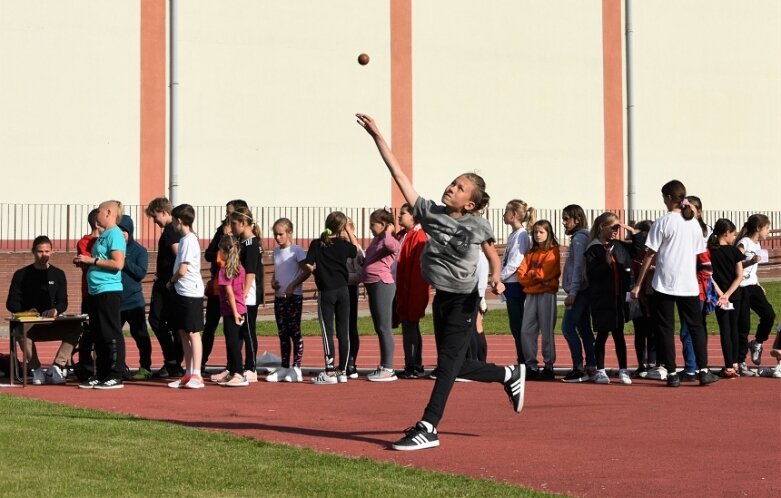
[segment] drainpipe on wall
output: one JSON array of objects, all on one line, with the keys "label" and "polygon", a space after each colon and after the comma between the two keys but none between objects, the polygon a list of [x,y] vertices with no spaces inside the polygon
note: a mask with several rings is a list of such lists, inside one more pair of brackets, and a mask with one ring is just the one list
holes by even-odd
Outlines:
[{"label": "drainpipe on wall", "polygon": [[626,106],[627,137],[627,222],[633,218],[636,205],[636,186],[635,188],[636,179],[634,157],[634,143],[633,139],[634,123],[633,76],[632,78],[632,45],[633,35],[631,17],[631,0],[625,0],[625,13],[626,77],[626,91],[627,107]]},{"label": "drainpipe on wall", "polygon": [[175,207],[178,203],[178,179],[177,148],[177,94],[178,86],[177,63],[177,46],[176,42],[177,36],[177,0],[169,0],[169,69],[170,73],[169,100],[169,199]]}]

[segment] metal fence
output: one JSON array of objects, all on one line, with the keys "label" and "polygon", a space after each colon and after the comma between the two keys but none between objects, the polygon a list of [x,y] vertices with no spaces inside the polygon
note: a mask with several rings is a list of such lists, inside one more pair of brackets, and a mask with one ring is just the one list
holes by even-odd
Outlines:
[{"label": "metal fence", "polygon": [[[60,251],[74,251],[77,242],[89,229],[86,216],[96,206],[88,204],[0,204],[0,251],[29,251],[32,240],[39,235],[46,235],[53,241],[54,249]],[[276,219],[287,217],[294,223],[296,242],[303,245],[320,235],[324,227],[325,219],[329,213],[338,210],[343,212],[354,221],[357,236],[365,240],[372,238],[369,228],[369,215],[376,208],[364,207],[282,207],[250,206],[260,227],[262,246],[270,249],[274,244],[271,226]],[[194,228],[203,244],[207,244],[224,217],[225,206],[194,206],[196,211]],[[143,205],[125,205],[125,213],[130,215],[136,225],[136,239],[148,249],[154,250],[160,233],[152,220],[145,216]],[[708,210],[703,213],[704,220],[712,226],[718,218],[728,218],[740,227],[747,218],[756,211],[724,210]],[[504,244],[510,231],[503,221],[504,208],[493,208],[486,211],[484,215],[494,229],[499,244]],[[538,219],[550,220],[560,243],[567,244],[561,221],[561,209],[538,209]],[[623,221],[655,220],[666,212],[662,209],[650,210],[634,210],[629,217],[626,210],[615,211]],[[772,227],[781,228],[781,211],[765,212],[770,219]],[[604,210],[587,208],[586,213],[588,220],[596,218]],[[773,247],[777,245],[781,248],[781,242],[777,239],[770,242]]]}]

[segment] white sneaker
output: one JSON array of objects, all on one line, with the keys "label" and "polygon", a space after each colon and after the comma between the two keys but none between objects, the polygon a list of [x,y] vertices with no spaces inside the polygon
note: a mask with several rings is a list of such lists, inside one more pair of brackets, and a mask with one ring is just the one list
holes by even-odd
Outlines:
[{"label": "white sneaker", "polygon": [[212,382],[218,383],[225,382],[231,378],[229,371],[226,369],[219,373],[211,375],[210,380]]},{"label": "white sneaker", "polygon": [[205,387],[203,379],[200,375],[192,375],[186,384],[184,384],[184,388],[191,389],[200,389]]},{"label": "white sneaker", "polygon": [[594,381],[597,384],[610,384],[610,380],[605,370],[600,368],[597,372],[596,377]]},{"label": "white sneaker", "polygon": [[757,375],[757,373],[749,368],[744,361],[738,365],[740,366],[739,367],[738,372],[741,377],[752,377]]},{"label": "white sneaker", "polygon": [[393,369],[387,369],[383,367],[378,367],[375,371],[367,375],[367,380],[374,382],[389,382],[396,381],[397,377]]},{"label": "white sneaker", "polygon": [[46,371],[45,382],[47,384],[59,385],[67,383],[65,377],[64,379],[63,373],[59,366],[53,363]]},{"label": "white sneaker", "polygon": [[336,374],[337,382],[340,383],[345,383],[348,381],[348,377],[345,372],[341,371],[337,371]]},{"label": "white sneaker", "polygon": [[45,374],[43,369],[42,368],[38,368],[33,370],[32,374],[33,372],[32,384],[35,385],[40,385],[44,384],[45,380]]},{"label": "white sneaker", "polygon": [[762,368],[758,370],[759,377],[781,378],[781,363],[775,367],[769,368],[771,367]]},{"label": "white sneaker", "polygon": [[763,343],[753,340],[748,343],[748,349],[751,354],[751,358],[752,362],[756,365],[761,365],[761,357],[763,350]]},{"label": "white sneaker", "polygon": [[246,377],[247,381],[251,383],[256,382],[258,382],[258,377],[256,372],[254,371],[247,370],[243,372],[244,377]]},{"label": "white sneaker", "polygon": [[229,387],[245,387],[249,385],[249,383],[245,377],[241,373],[236,373],[231,377],[219,383],[220,386]]},{"label": "white sneaker", "polygon": [[265,379],[268,382],[279,382],[283,380],[288,374],[288,368],[281,367],[281,368],[275,370],[267,375]]},{"label": "white sneaker", "polygon": [[619,380],[621,384],[629,385],[633,384],[628,370],[626,369],[620,369],[619,372]]},{"label": "white sneaker", "polygon": [[653,380],[661,380],[663,381],[667,379],[668,372],[667,372],[666,368],[662,367],[656,367],[640,374],[640,378],[645,378]]},{"label": "white sneaker", "polygon": [[293,383],[302,382],[303,379],[302,374],[300,367],[292,367],[287,369],[287,373],[281,380],[285,382],[289,382]]},{"label": "white sneaker", "polygon": [[328,384],[334,384],[338,383],[336,375],[329,375],[326,371],[322,371],[318,376],[311,379],[311,383],[321,385]]}]

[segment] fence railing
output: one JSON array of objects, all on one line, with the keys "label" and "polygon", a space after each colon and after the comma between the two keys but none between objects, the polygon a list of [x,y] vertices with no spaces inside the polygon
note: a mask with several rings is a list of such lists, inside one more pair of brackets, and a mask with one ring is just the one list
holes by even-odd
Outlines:
[{"label": "fence railing", "polygon": [[[90,204],[0,204],[0,251],[29,251],[32,240],[39,235],[47,235],[53,242],[55,251],[72,251],[82,236],[90,231],[86,217],[95,206]],[[376,208],[366,207],[346,207],[250,206],[260,228],[262,246],[268,249],[274,246],[271,226],[275,220],[284,217],[289,218],[294,225],[296,243],[306,246],[309,241],[319,236],[324,227],[325,219],[331,211],[340,210],[354,221],[358,238],[370,241],[369,215]],[[125,205],[125,211],[135,222],[135,237],[142,245],[151,250],[155,249],[160,232],[151,219],[145,216],[143,205]],[[225,206],[194,206],[196,211],[194,228],[203,244],[207,244],[224,217]],[[703,212],[703,219],[712,226],[718,218],[728,218],[740,227],[754,211],[736,210],[708,210]],[[493,228],[499,244],[504,244],[510,231],[503,221],[504,207],[487,209],[484,215]],[[550,219],[559,243],[567,244],[561,221],[561,209],[538,209],[538,219]],[[615,211],[622,221],[654,220],[666,212],[662,209],[649,210]],[[770,218],[772,227],[781,229],[781,211],[764,212]],[[587,219],[592,220],[602,213],[602,209],[586,209]],[[775,238],[767,242],[772,248],[781,248],[781,239]]]}]

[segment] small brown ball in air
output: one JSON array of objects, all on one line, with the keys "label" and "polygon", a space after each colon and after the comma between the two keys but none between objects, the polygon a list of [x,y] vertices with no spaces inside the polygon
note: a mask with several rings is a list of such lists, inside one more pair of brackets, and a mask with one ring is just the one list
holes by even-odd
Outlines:
[{"label": "small brown ball in air", "polygon": [[360,65],[364,65],[368,64],[370,59],[368,55],[364,53],[361,53],[358,57],[358,62]]}]

